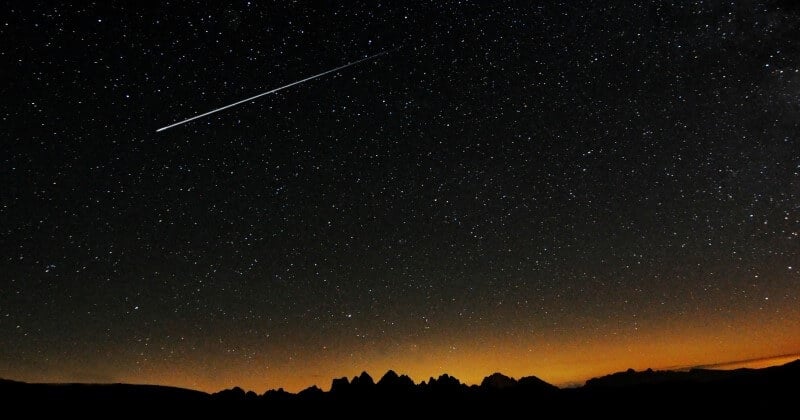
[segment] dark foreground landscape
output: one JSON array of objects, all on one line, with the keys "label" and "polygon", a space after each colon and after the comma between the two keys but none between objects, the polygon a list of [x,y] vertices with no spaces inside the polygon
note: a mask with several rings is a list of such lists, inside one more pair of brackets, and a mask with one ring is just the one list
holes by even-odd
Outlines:
[{"label": "dark foreground landscape", "polygon": [[299,413],[314,411],[335,412],[343,410],[356,416],[383,418],[401,412],[416,412],[422,416],[443,410],[452,413],[478,414],[488,411],[508,411],[546,414],[601,413],[612,411],[620,415],[655,416],[666,413],[737,412],[744,410],[795,410],[800,392],[800,359],[785,365],[758,369],[717,370],[697,369],[686,371],[625,371],[589,380],[583,387],[561,389],[532,376],[515,379],[496,373],[485,378],[480,385],[467,386],[447,374],[416,384],[407,376],[389,371],[376,382],[366,373],[351,379],[343,378],[333,380],[331,390],[326,393],[315,385],[296,394],[273,389],[261,395],[235,388],[211,394],[193,390],[165,386],[118,384],[34,384],[0,379],[0,399],[4,404],[25,403],[35,408],[51,408],[64,406],[99,407],[113,404],[117,407],[150,408],[172,407],[189,408],[216,406],[235,407],[275,414],[288,412]]}]

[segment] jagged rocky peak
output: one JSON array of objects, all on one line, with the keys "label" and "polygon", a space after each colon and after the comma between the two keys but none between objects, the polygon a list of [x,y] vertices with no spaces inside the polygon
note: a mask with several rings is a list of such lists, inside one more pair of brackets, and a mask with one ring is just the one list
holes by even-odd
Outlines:
[{"label": "jagged rocky peak", "polygon": [[513,378],[509,377],[498,372],[484,378],[480,386],[481,388],[494,389],[504,389],[513,387],[517,385],[517,381]]},{"label": "jagged rocky peak", "polygon": [[342,392],[348,389],[350,385],[350,383],[347,377],[342,377],[340,378],[336,378],[332,380],[331,392]]},{"label": "jagged rocky peak", "polygon": [[351,386],[371,386],[375,384],[373,378],[365,371],[358,376],[353,378],[351,382]]},{"label": "jagged rocky peak", "polygon": [[406,375],[398,375],[394,370],[388,370],[378,382],[377,385],[382,387],[403,388],[410,388],[414,386],[414,383],[412,379]]}]

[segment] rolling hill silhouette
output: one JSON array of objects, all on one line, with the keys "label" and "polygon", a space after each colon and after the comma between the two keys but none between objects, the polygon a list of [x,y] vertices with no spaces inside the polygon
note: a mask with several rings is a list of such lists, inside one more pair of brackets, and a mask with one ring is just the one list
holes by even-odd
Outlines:
[{"label": "rolling hill silhouette", "polygon": [[624,371],[589,380],[583,387],[561,389],[532,376],[515,379],[499,373],[488,376],[478,385],[469,386],[446,374],[415,384],[409,377],[390,370],[376,382],[366,371],[350,379],[345,377],[333,379],[330,391],[326,392],[315,385],[295,394],[280,389],[268,391],[261,395],[237,387],[210,394],[193,390],[164,386],[120,384],[39,384],[0,380],[0,401],[9,402],[22,401],[46,403],[59,402],[175,403],[190,406],[197,403],[248,404],[249,408],[260,407],[264,410],[293,410],[297,413],[312,410],[338,408],[349,410],[371,407],[391,408],[401,411],[423,407],[462,411],[473,414],[487,409],[532,410],[543,413],[611,412],[621,415],[632,415],[656,408],[661,412],[704,411],[722,412],[727,410],[766,409],[793,406],[793,402],[800,393],[800,359],[784,365],[759,369],[741,369],[725,371],[704,369],[694,369],[686,371]]},{"label": "rolling hill silhouette", "polygon": [[29,383],[0,379],[0,401],[67,401],[71,402],[92,401],[126,401],[193,402],[205,400],[210,398],[209,394],[199,391],[175,387],[152,385],[118,384],[92,384],[70,383],[59,384],[39,383]]}]

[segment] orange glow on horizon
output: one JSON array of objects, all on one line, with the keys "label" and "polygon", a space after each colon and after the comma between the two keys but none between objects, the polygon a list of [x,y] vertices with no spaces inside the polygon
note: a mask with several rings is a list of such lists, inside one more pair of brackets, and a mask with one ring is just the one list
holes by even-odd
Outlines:
[{"label": "orange glow on horizon", "polygon": [[[566,338],[550,343],[538,343],[533,340],[515,339],[486,336],[460,339],[449,345],[433,341],[426,343],[410,343],[392,352],[381,352],[367,347],[360,349],[360,360],[356,360],[356,353],[335,353],[328,355],[309,355],[307,359],[281,366],[259,369],[254,366],[231,366],[204,377],[194,376],[194,368],[154,369],[151,374],[131,378],[124,381],[178,385],[213,392],[225,388],[236,386],[262,393],[267,390],[281,387],[294,393],[314,384],[327,391],[333,378],[345,376],[350,378],[366,370],[376,381],[389,369],[408,375],[417,383],[446,372],[467,384],[479,384],[484,377],[494,372],[500,372],[516,378],[533,375],[558,386],[580,385],[587,379],[627,369],[673,369],[677,366],[698,366],[723,361],[751,359],[755,356],[781,354],[800,348],[800,335],[775,335],[755,323],[747,332],[734,328],[712,334],[704,331],[690,333],[684,330],[640,332],[634,335],[602,337],[582,341]],[[792,357],[755,359],[730,366],[762,367],[788,362]],[[728,366],[717,364],[715,368]]]},{"label": "orange glow on horizon", "polygon": [[577,333],[565,330],[562,334],[547,336],[532,333],[484,330],[463,331],[450,337],[432,334],[423,339],[398,340],[390,343],[342,342],[337,346],[322,346],[303,352],[288,348],[279,348],[249,357],[205,350],[201,358],[185,358],[168,363],[161,361],[147,361],[136,364],[134,369],[124,370],[116,365],[95,366],[95,371],[104,373],[87,380],[74,374],[80,367],[62,366],[59,374],[28,372],[3,372],[7,378],[33,382],[118,382],[169,385],[214,392],[236,386],[259,393],[278,388],[296,392],[313,385],[328,391],[332,379],[345,376],[350,378],[366,370],[376,382],[389,369],[408,375],[417,383],[446,372],[467,384],[479,384],[485,376],[497,371],[516,378],[532,375],[560,387],[580,385],[587,379],[628,369],[679,369],[704,366],[708,368],[764,367],[792,361],[800,346],[800,331],[797,327],[787,328],[779,318],[771,319],[766,313],[729,323],[712,317],[699,317],[678,321],[642,323],[640,328],[626,331],[608,329]]}]

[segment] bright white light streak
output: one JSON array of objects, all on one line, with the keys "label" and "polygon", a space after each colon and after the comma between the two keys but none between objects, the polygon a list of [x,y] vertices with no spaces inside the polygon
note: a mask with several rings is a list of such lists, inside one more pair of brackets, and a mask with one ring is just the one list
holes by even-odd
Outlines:
[{"label": "bright white light streak", "polygon": [[224,106],[207,112],[169,125],[156,130],[156,132],[161,132],[166,130],[189,122],[224,110],[256,99],[266,95],[274,93],[298,84],[303,83],[346,68],[378,57],[387,53],[387,50],[368,57],[348,63],[339,67],[296,81],[291,83],[256,95]]}]

